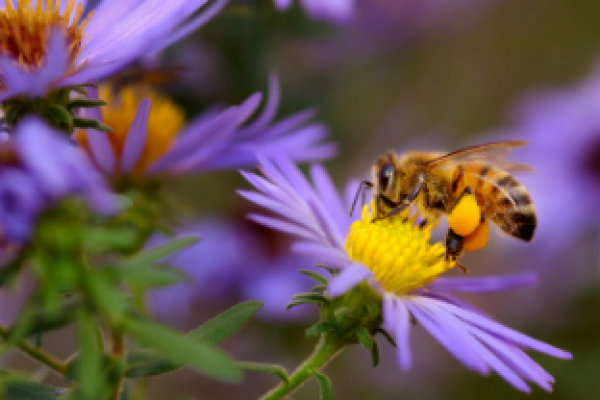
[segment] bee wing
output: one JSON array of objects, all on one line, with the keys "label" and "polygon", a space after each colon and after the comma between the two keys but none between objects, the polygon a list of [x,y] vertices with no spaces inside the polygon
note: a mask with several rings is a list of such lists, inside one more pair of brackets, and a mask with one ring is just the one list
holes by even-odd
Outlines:
[{"label": "bee wing", "polygon": [[535,169],[531,166],[527,164],[523,163],[514,162],[508,161],[502,161],[498,162],[494,162],[493,165],[507,172],[514,173],[530,173],[535,172]]},{"label": "bee wing", "polygon": [[517,140],[511,140],[478,145],[469,147],[443,155],[437,158],[432,159],[425,163],[425,168],[430,169],[440,167],[449,161],[466,163],[479,162],[483,162],[496,165],[500,168],[510,171],[522,172],[531,170],[526,164],[503,161],[509,156],[512,149],[524,146],[528,142]]}]

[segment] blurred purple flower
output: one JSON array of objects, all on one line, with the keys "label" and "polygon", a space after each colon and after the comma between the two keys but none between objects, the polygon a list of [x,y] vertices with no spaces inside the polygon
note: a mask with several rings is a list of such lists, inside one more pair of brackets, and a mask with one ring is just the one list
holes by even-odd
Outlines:
[{"label": "blurred purple flower", "polygon": [[396,339],[399,365],[405,370],[412,366],[412,355],[409,343],[409,332],[411,316],[449,351],[468,368],[483,374],[495,371],[518,390],[529,392],[530,388],[525,381],[529,380],[548,391],[552,389],[553,378],[528,356],[522,349],[535,350],[558,358],[571,358],[570,354],[508,328],[482,315],[479,311],[448,294],[448,292],[482,292],[508,289],[532,283],[533,277],[528,274],[504,277],[458,278],[439,278],[427,286],[402,295],[384,291],[372,273],[366,266],[352,261],[344,249],[344,241],[352,222],[346,211],[356,190],[356,184],[349,185],[346,191],[346,203],[342,201],[325,170],[317,164],[311,168],[312,185],[290,161],[282,157],[275,157],[275,165],[264,158],[260,160],[260,168],[266,179],[252,173],[242,172],[245,178],[257,188],[259,192],[239,191],[243,197],[276,213],[280,218],[251,214],[250,218],[273,229],[301,237],[302,241],[295,243],[294,247],[297,252],[314,258],[320,263],[339,269],[340,273],[334,276],[329,285],[329,293],[334,296],[342,294],[363,281],[368,281],[382,294],[384,326]]},{"label": "blurred purple flower", "polygon": [[[195,309],[194,304],[209,302],[233,300],[259,300],[265,303],[258,315],[263,318],[275,321],[303,320],[310,316],[311,311],[310,307],[296,307],[290,310],[285,310],[285,306],[290,303],[293,295],[309,289],[314,282],[298,273],[299,269],[310,267],[310,263],[307,258],[283,252],[283,246],[266,243],[276,238],[262,236],[258,227],[251,224],[213,218],[205,220],[179,231],[178,236],[199,236],[202,240],[170,257],[166,261],[172,266],[186,273],[190,280],[162,289],[153,291],[150,297],[151,306],[156,315],[171,322],[180,321],[190,316]],[[151,239],[150,245],[158,244],[168,239],[163,236]]]},{"label": "blurred purple flower", "polygon": [[47,1],[18,2],[16,11],[12,2],[0,1],[0,15],[8,27],[1,40],[14,46],[0,46],[0,72],[2,83],[0,93],[0,101],[19,94],[34,96],[43,96],[52,88],[89,83],[107,77],[138,58],[147,54],[159,51],[189,34],[212,18],[227,2],[222,0],[211,1],[209,7],[197,14],[199,9],[210,2],[206,0],[145,0],[102,1],[91,12],[84,16],[82,12],[87,4],[87,0],[75,0],[75,8],[69,7],[70,0],[62,0],[47,8]]},{"label": "blurred purple flower", "polygon": [[[346,22],[354,16],[355,0],[298,0],[310,16],[316,19],[340,23]],[[292,0],[274,0],[276,7],[282,10],[289,8],[292,4]]]},{"label": "blurred purple flower", "polygon": [[500,132],[501,135],[527,140],[530,144],[518,152],[520,157],[535,167],[536,173],[529,176],[524,176],[521,180],[531,193],[538,215],[539,225],[534,243],[539,245],[541,253],[551,258],[568,248],[585,233],[591,229],[600,230],[600,221],[597,217],[597,206],[600,202],[600,112],[600,69],[571,88],[541,91],[526,97],[516,108],[514,125]]},{"label": "blurred purple flower", "polygon": [[321,142],[328,133],[323,125],[309,122],[313,115],[312,111],[301,112],[277,122],[273,122],[279,103],[279,86],[275,76],[271,80],[269,97],[261,114],[248,124],[261,103],[262,95],[257,93],[249,97],[243,104],[222,110],[211,110],[197,117],[180,130],[174,128],[172,133],[166,133],[168,129],[162,124],[170,124],[169,129],[178,126],[165,118],[166,114],[175,114],[174,106],[169,106],[169,110],[156,110],[163,118],[156,123],[152,123],[153,113],[152,102],[166,102],[156,96],[142,100],[128,129],[118,126],[124,123],[123,119],[106,121],[106,112],[113,108],[120,112],[127,107],[126,102],[107,99],[111,103],[90,117],[103,121],[113,127],[113,132],[109,133],[89,129],[76,135],[76,140],[87,148],[89,154],[102,171],[108,174],[137,172],[141,174],[182,173],[197,173],[255,165],[256,161],[255,152],[260,151],[265,153],[282,152],[295,161],[311,161],[329,158],[337,152],[334,144]]},{"label": "blurred purple flower", "polygon": [[12,139],[4,141],[1,146],[7,157],[0,169],[0,224],[3,236],[18,242],[26,240],[31,233],[37,216],[51,204],[66,196],[75,195],[82,196],[96,212],[107,213],[116,210],[115,198],[109,191],[102,177],[89,161],[83,152],[65,139],[61,133],[54,130],[38,119],[28,118],[19,123],[14,130]]}]

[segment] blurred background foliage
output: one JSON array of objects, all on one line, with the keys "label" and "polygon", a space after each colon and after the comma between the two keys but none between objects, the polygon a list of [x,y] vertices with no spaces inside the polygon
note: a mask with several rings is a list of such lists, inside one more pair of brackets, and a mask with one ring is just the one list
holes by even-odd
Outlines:
[{"label": "blurred background foliage", "polygon": [[[216,103],[237,104],[253,92],[266,90],[269,72],[280,74],[282,101],[279,117],[312,107],[318,120],[329,126],[332,140],[340,145],[339,155],[325,164],[341,189],[348,179],[366,177],[372,161],[381,151],[419,146],[448,151],[483,139],[486,132],[505,125],[516,102],[533,89],[567,86],[587,75],[600,59],[600,2],[596,0],[422,0],[358,0],[355,19],[339,26],[309,19],[298,4],[283,14],[273,8],[272,0],[240,0],[229,5],[223,12],[195,34],[165,52],[157,61],[161,64],[183,66],[182,79],[160,86],[160,90],[172,96],[190,117]],[[552,395],[534,387],[532,395],[520,394],[497,376],[482,377],[465,369],[417,326],[413,331],[416,360],[414,369],[405,373],[397,369],[394,352],[380,339],[382,359],[380,367],[372,369],[368,353],[357,346],[343,354],[328,367],[337,399],[487,399],[520,398],[587,399],[600,398],[600,266],[597,259],[597,232],[586,232],[570,251],[547,268],[531,256],[530,246],[496,236],[486,249],[463,260],[474,275],[535,270],[541,274],[540,285],[534,288],[470,299],[500,321],[523,332],[574,353],[572,362],[534,356],[557,380]],[[270,320],[255,321],[224,345],[238,359],[280,363],[292,370],[310,351],[313,342],[303,336],[308,323]],[[251,208],[234,190],[248,185],[234,172],[219,172],[192,178],[178,178],[169,183],[169,190],[186,204],[187,218],[220,215],[240,222]],[[248,374],[243,384],[234,386],[213,382],[184,370],[150,381],[150,399],[253,399],[278,382],[270,376]],[[196,301],[187,320],[174,322],[184,327],[196,326],[238,300],[234,297],[216,300],[205,298]],[[293,398],[301,400],[318,398],[316,384],[312,381]],[[58,347],[64,345],[64,332],[57,332],[46,339]],[[564,207],[577,207],[577,197],[586,194],[573,192],[573,203]],[[273,240],[273,235],[256,232],[266,242]],[[573,232],[556,232],[568,236]]]}]

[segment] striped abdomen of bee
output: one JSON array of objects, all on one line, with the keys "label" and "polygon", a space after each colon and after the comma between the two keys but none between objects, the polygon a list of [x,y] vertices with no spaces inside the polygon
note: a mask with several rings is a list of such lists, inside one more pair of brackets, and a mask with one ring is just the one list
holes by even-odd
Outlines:
[{"label": "striped abdomen of bee", "polygon": [[482,212],[483,217],[492,221],[507,234],[525,241],[531,241],[533,237],[537,224],[535,209],[530,196],[525,187],[521,184],[509,173],[490,164],[470,163],[466,164],[457,164],[452,177],[451,190],[454,196],[459,197],[466,187],[470,187]]}]

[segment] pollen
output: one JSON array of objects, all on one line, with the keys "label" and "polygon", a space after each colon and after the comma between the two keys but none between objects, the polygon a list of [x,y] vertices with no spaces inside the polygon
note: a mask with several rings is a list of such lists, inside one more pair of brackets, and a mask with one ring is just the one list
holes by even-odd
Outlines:
[{"label": "pollen", "polygon": [[351,259],[364,265],[372,271],[375,281],[387,292],[399,295],[407,294],[432,282],[441,274],[455,266],[455,262],[445,260],[445,248],[441,243],[429,244],[431,226],[422,228],[415,224],[416,216],[408,217],[409,210],[387,218],[373,221],[369,208],[366,204],[363,209],[361,219],[353,223],[346,241],[345,248]]},{"label": "pollen", "polygon": [[[116,92],[108,85],[102,85],[99,89],[99,98],[109,103],[101,108],[102,122],[111,127],[112,131],[107,133],[116,158],[120,161],[127,134],[141,100],[149,97],[152,101],[152,106],[149,117],[147,139],[141,154],[134,167],[134,174],[140,176],[144,174],[149,166],[169,150],[175,137],[180,130],[184,122],[184,114],[172,101],[146,88],[134,87],[125,87]],[[85,148],[89,150],[85,133],[81,131],[75,131],[75,140]]]},{"label": "pollen", "polygon": [[46,58],[48,38],[54,30],[61,30],[66,37],[68,50],[69,68],[74,69],[73,65],[82,48],[85,27],[94,15],[91,11],[86,18],[80,21],[83,11],[82,3],[75,4],[75,0],[67,0],[63,12],[60,12],[61,0],[17,0],[15,6],[12,0],[6,0],[0,11],[0,55],[10,57],[21,67],[27,70],[35,70],[40,68]]}]

